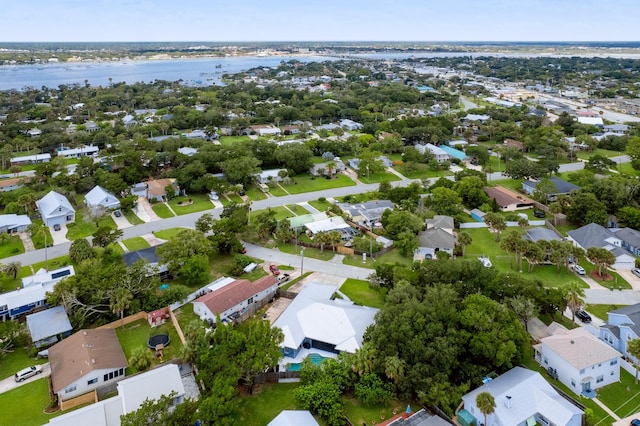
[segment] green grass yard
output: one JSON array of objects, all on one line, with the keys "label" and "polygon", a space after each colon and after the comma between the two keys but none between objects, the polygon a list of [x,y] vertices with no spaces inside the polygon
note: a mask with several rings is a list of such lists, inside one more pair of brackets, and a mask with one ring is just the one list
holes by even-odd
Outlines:
[{"label": "green grass yard", "polygon": [[[427,164],[417,163],[416,162],[415,167],[405,164],[394,165],[394,169],[401,174],[410,179],[418,179],[439,177],[449,175],[453,174],[446,171],[435,171],[430,168]],[[364,183],[366,181],[361,178]]]},{"label": "green grass yard", "polygon": [[279,384],[259,386],[254,390],[254,395],[244,395],[240,397],[239,404],[233,415],[231,416],[233,424],[241,424],[247,426],[262,426],[267,424],[272,420],[283,410],[293,410],[300,409],[295,400],[295,390],[299,385],[299,383],[283,383]]},{"label": "green grass yard", "polygon": [[214,207],[207,195],[198,194],[185,197],[177,197],[170,200],[169,204],[177,215],[182,215],[213,209]]},{"label": "green grass yard", "polygon": [[611,311],[616,310],[624,306],[619,305],[596,304],[586,304],[585,309],[591,314],[599,318],[604,321],[606,321],[608,317],[607,313]]},{"label": "green grass yard", "polygon": [[123,243],[127,248],[130,251],[135,251],[150,247],[149,243],[143,238],[141,237],[133,237],[135,238],[128,239],[123,241]]},{"label": "green grass yard", "polygon": [[144,223],[132,210],[124,210],[126,211],[122,211],[122,212],[124,216],[132,225],[136,225]]},{"label": "green grass yard", "polygon": [[[67,224],[68,231],[66,237],[70,240],[72,240],[89,237],[96,232],[98,228],[93,220],[89,216],[85,216],[86,211],[76,211],[76,218],[75,222]],[[98,221],[99,227],[106,227],[110,229],[115,229],[117,228],[115,223],[110,215],[106,215]]]},{"label": "green grass yard", "polygon": [[270,187],[270,191],[269,189],[270,194],[276,197],[291,195],[286,191],[289,191],[282,188],[284,187],[278,186],[277,186]]},{"label": "green grass yard", "polygon": [[309,204],[321,212],[327,211],[331,204],[325,199],[324,201],[317,200],[309,201]]},{"label": "green grass yard", "polygon": [[394,174],[386,171],[376,173],[368,174],[363,176],[359,176],[358,179],[365,184],[387,182],[391,182],[401,180],[401,178]]},{"label": "green grass yard", "polygon": [[64,413],[58,411],[52,414],[47,414],[44,410],[51,405],[49,394],[49,378],[42,378],[25,384],[10,391],[0,394],[0,411],[2,415],[0,419],[0,423],[8,425],[37,426],[48,423],[50,419]]},{"label": "green grass yard", "polygon": [[158,231],[155,231],[154,234],[156,237],[165,240],[169,240],[182,231],[187,228],[171,228],[162,230]]},{"label": "green grass yard", "polygon": [[266,199],[267,197],[264,192],[263,192],[258,188],[254,185],[251,185],[247,187],[245,191],[248,198],[254,201],[257,201]]},{"label": "green grass yard", "polygon": [[381,289],[371,289],[368,281],[349,278],[342,284],[339,290],[347,296],[350,300],[359,305],[367,306],[381,309],[384,304],[384,295]]},{"label": "green grass yard", "polygon": [[[317,259],[322,260],[330,260],[336,254],[333,250],[329,249],[325,249],[322,253],[320,249],[313,248],[307,247],[304,250],[304,257],[308,257]],[[278,243],[278,249],[283,252],[291,254],[300,255],[301,246],[296,246],[293,244],[286,244]]]},{"label": "green grass yard", "polygon": [[620,382],[613,383],[597,390],[597,398],[615,413],[622,418],[632,415],[640,411],[640,384],[635,384],[634,376],[622,368],[620,368]]},{"label": "green grass yard", "polygon": [[[293,177],[292,181],[293,182],[283,187],[291,194],[296,194],[323,190],[356,185],[356,183],[346,176],[341,174],[331,179],[319,178],[313,178],[312,176],[304,174],[306,175],[300,175]],[[391,180],[399,180],[396,175],[391,175],[396,178]]]},{"label": "green grass yard", "polygon": [[174,217],[174,215],[165,204],[161,203],[151,205],[153,210],[160,218],[164,219]]},{"label": "green grass yard", "polygon": [[24,246],[19,236],[15,235],[9,235],[5,242],[0,243],[0,259],[6,258],[12,256],[26,252],[25,251]]},{"label": "green grass yard", "polygon": [[26,350],[23,348],[18,348],[9,353],[4,354],[0,363],[0,380],[14,375],[18,371],[32,365],[42,364],[46,362],[46,359],[38,359],[33,357],[29,357]]},{"label": "green grass yard", "polygon": [[[150,351],[153,351],[147,348],[147,343],[151,333],[155,334],[162,330],[168,332],[170,337],[170,344],[164,350],[164,360],[167,361],[178,357],[182,344],[172,323],[168,322],[158,328],[151,328],[146,319],[142,319],[115,329],[126,358],[128,359],[136,348],[143,347]],[[127,375],[133,374],[132,367],[127,367]],[[155,359],[153,366],[161,363],[159,359]]]}]

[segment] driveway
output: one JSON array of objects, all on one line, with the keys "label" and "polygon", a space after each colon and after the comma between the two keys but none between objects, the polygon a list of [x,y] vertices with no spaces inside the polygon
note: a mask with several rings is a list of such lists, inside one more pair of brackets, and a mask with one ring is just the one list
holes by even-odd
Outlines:
[{"label": "driveway", "polygon": [[51,372],[50,363],[46,362],[48,363],[42,364],[43,370],[41,374],[34,376],[21,382],[16,382],[13,376],[7,378],[0,381],[0,394],[14,389],[23,385],[42,378],[50,376]]},{"label": "driveway", "polygon": [[132,225],[123,214],[119,217],[115,216],[112,212],[111,216],[115,223],[117,227],[117,229],[122,229],[127,228],[132,226]]},{"label": "driveway", "polygon": [[161,219],[153,210],[149,202],[146,198],[142,197],[138,197],[137,203],[134,212],[139,218],[145,222],[149,222],[161,220]]},{"label": "driveway", "polygon": [[66,236],[68,229],[66,225],[61,225],[60,230],[56,231],[52,228],[54,227],[49,227],[49,230],[53,240],[53,246],[57,245],[67,243],[71,241],[66,238]]},{"label": "driveway", "polygon": [[616,272],[624,279],[630,284],[633,290],[640,290],[640,277],[637,276],[632,273],[630,269],[617,269]]}]

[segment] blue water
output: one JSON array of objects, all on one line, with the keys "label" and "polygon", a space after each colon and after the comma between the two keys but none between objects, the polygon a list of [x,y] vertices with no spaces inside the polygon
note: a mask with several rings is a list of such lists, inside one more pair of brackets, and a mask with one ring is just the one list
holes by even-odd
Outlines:
[{"label": "blue water", "polygon": [[293,59],[303,62],[334,60],[336,58],[309,56],[271,56],[269,57],[244,57],[202,58],[167,60],[123,60],[118,62],[64,63],[29,65],[14,65],[0,66],[0,90],[16,89],[21,90],[28,87],[39,88],[43,87],[56,88],[61,85],[85,84],[85,79],[91,86],[106,86],[112,83],[124,82],[130,84],[141,82],[151,83],[157,80],[177,81],[181,80],[187,84],[196,84],[208,85],[221,83],[222,74],[226,73],[231,74],[245,71],[257,67],[273,67]]},{"label": "blue water", "polygon": [[[307,356],[308,360],[309,358],[313,363],[313,364],[317,366],[318,365],[326,359],[326,358],[318,354],[312,353]],[[289,365],[287,371],[299,371],[301,367],[302,363],[294,363]]]}]

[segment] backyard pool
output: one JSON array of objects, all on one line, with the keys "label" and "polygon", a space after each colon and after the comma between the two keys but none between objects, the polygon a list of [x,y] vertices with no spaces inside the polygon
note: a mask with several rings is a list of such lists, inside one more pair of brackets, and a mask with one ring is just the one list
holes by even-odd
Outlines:
[{"label": "backyard pool", "polygon": [[[327,358],[324,357],[318,354],[312,353],[307,356],[308,360],[309,358],[313,363],[314,365],[318,365]],[[288,366],[287,371],[299,371],[301,367],[302,363],[293,363]]]}]

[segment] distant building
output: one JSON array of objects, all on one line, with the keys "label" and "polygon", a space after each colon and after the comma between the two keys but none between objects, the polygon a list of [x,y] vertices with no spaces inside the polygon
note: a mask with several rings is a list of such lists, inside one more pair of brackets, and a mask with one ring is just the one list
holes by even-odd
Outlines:
[{"label": "distant building", "polygon": [[97,146],[89,145],[83,145],[82,147],[76,148],[58,148],[56,151],[58,157],[67,158],[80,158],[89,156],[94,157],[98,156],[99,149]]},{"label": "distant building", "polygon": [[51,161],[51,154],[46,153],[44,154],[39,154],[23,156],[11,158],[10,163],[12,165],[37,164]]}]

